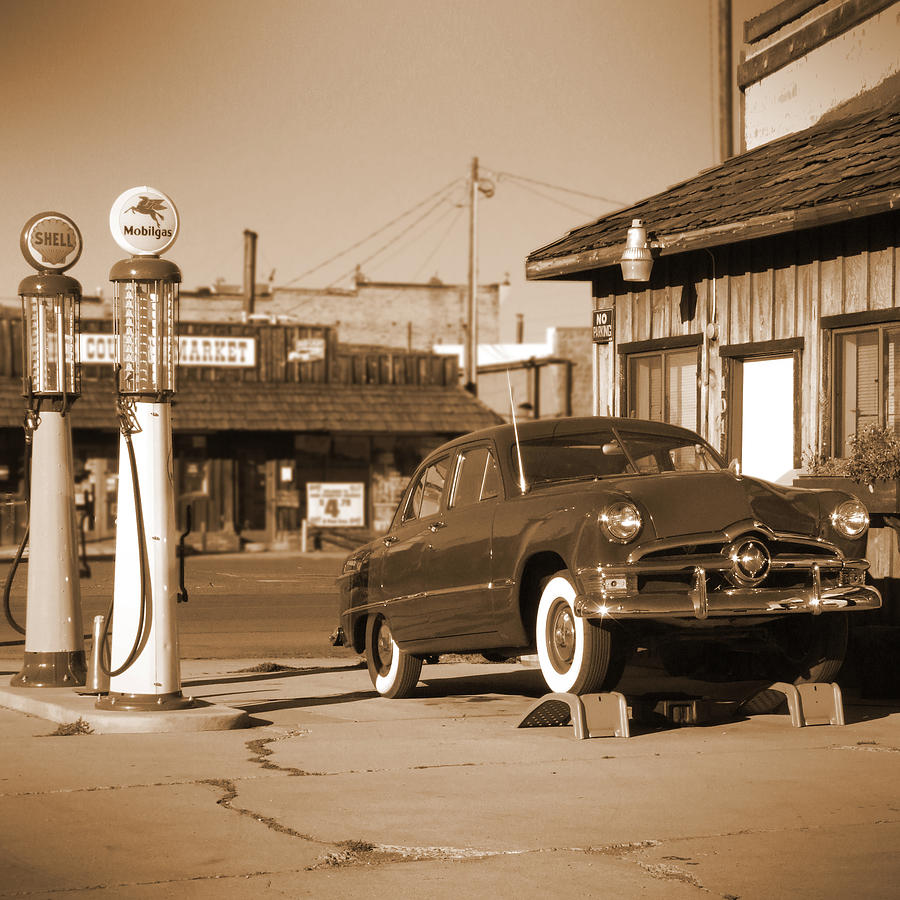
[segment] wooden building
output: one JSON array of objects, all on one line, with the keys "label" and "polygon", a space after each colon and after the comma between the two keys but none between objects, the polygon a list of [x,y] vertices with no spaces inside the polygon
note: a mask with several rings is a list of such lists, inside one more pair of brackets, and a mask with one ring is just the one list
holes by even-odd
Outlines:
[{"label": "wooden building", "polygon": [[[302,521],[311,515],[309,486],[336,486],[337,495],[360,507],[351,531],[357,535],[385,530],[407,479],[422,456],[447,438],[499,422],[500,418],[459,386],[456,360],[429,353],[339,344],[333,328],[321,326],[189,323],[179,326],[180,358],[173,408],[174,475],[179,521],[184,524],[186,506],[192,506],[194,531],[187,543],[208,550],[236,549],[249,544],[297,546]],[[115,533],[119,437],[112,364],[114,356],[112,321],[92,316],[81,320],[82,395],[70,410],[76,468],[84,477],[75,492],[93,497],[93,516],[86,522],[88,539],[111,538]],[[0,322],[0,542],[11,545],[21,535],[26,517],[22,478],[24,404],[21,379],[21,320],[8,309]],[[338,535],[342,528],[322,528],[322,534]],[[336,525],[343,521],[335,504]]]},{"label": "wooden building", "polygon": [[[614,325],[595,345],[595,411],[660,419],[697,429],[729,458],[742,460],[746,472],[789,483],[802,467],[806,452],[839,457],[846,455],[848,437],[870,421],[900,429],[900,99],[895,92],[888,103],[822,119],[813,126],[758,146],[667,190],[575,230],[530,254],[525,267],[529,279],[575,279],[591,281],[594,310],[605,312]],[[871,533],[868,553],[877,577],[900,579],[900,509],[874,519],[875,528]],[[654,263],[647,283],[624,282],[620,264],[628,230],[635,218],[644,222]]]}]

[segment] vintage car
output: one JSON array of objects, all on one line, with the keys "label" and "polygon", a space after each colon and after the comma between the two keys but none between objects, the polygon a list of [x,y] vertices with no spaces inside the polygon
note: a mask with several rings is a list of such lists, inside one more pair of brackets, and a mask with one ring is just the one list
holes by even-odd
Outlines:
[{"label": "vintage car", "polygon": [[717,681],[830,681],[847,652],[847,612],[880,607],[880,593],[866,582],[865,545],[869,519],[865,506],[853,496],[836,491],[792,488],[741,475],[698,435],[680,427],[629,418],[584,417],[541,420],[493,427],[455,439],[433,451],[412,476],[387,533],[350,554],[338,580],[341,595],[339,641],[365,654],[375,690],[387,697],[409,696],[419,680],[423,660],[445,653],[481,653],[491,660],[536,652],[547,688],[555,692],[590,693],[614,688],[634,647],[654,648],[671,674]]}]

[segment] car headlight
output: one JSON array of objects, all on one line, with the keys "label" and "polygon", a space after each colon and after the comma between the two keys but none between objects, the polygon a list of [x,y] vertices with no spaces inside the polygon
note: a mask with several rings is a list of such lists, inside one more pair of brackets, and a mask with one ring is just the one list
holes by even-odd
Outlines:
[{"label": "car headlight", "polygon": [[833,527],[841,534],[850,538],[856,538],[862,535],[869,526],[869,516],[865,505],[857,499],[851,499],[840,503],[831,514],[830,519]]},{"label": "car headlight", "polygon": [[609,539],[619,543],[627,543],[633,540],[640,532],[642,525],[641,514],[635,505],[629,502],[621,501],[609,505],[600,513],[600,525],[604,533]]}]

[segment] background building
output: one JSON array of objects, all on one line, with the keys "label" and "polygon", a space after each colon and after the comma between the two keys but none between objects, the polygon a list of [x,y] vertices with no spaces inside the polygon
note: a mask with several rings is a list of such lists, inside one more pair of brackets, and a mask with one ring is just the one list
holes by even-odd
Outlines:
[{"label": "background building", "polygon": [[[459,386],[456,361],[427,352],[339,344],[334,327],[255,323],[249,324],[182,322],[180,326],[180,361],[173,410],[175,484],[180,525],[184,526],[186,506],[192,506],[194,532],[187,542],[205,549],[235,549],[250,544],[297,545],[304,518],[322,526],[322,535],[334,539],[343,532],[358,537],[386,529],[406,482],[422,455],[449,438],[501,420]],[[119,443],[114,388],[112,323],[102,305],[86,302],[82,322],[82,394],[71,410],[76,469],[84,474],[78,492],[93,498],[92,514],[85,523],[88,539],[114,536],[115,528]],[[23,532],[25,517],[22,472],[24,441],[21,372],[21,320],[11,309],[0,318],[0,530],[4,544],[14,543]]]}]

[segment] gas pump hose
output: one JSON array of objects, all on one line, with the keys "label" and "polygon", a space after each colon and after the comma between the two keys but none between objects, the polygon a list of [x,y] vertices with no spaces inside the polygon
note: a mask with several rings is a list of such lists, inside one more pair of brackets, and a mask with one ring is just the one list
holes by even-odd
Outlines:
[{"label": "gas pump hose", "polygon": [[18,623],[12,613],[10,596],[13,582],[30,535],[30,512],[31,454],[34,431],[39,422],[39,410],[31,407],[26,413],[24,467],[23,479],[26,508],[26,522],[25,529],[12,562],[5,581],[3,591],[3,606],[6,619],[12,629],[22,635],[26,635],[26,629]]},{"label": "gas pump hose", "polygon": [[122,674],[133,665],[145,640],[152,600],[148,571],[148,557],[137,465],[131,434],[136,428],[132,415],[121,401],[119,410],[122,433],[125,439],[132,481],[140,565],[140,594],[141,598],[139,620],[133,645],[125,661],[113,671],[110,667],[111,653],[109,646],[109,631],[114,609],[114,596],[110,601],[105,620],[98,656],[99,662],[104,674],[114,677]]}]

